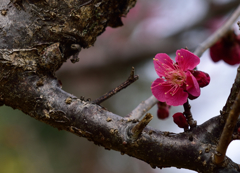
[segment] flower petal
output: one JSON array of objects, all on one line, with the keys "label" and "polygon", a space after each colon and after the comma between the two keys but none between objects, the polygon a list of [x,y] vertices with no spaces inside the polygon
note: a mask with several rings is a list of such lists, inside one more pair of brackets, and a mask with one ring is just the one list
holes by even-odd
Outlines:
[{"label": "flower petal", "polygon": [[174,69],[173,63],[175,62],[166,54],[164,53],[160,53],[158,54],[157,54],[153,60],[155,69],[157,73],[161,78],[161,76],[165,76],[165,75],[169,68],[170,69]]},{"label": "flower petal", "polygon": [[193,70],[200,62],[200,61],[199,57],[187,50],[183,49],[179,50],[177,50],[176,55],[176,61],[181,69],[184,71],[189,70]]},{"label": "flower petal", "polygon": [[165,96],[166,100],[166,102],[168,105],[177,106],[182,105],[187,102],[188,94],[189,93],[185,92],[182,88],[179,88],[177,92],[173,95],[172,95],[169,93],[168,92]]},{"label": "flower petal", "polygon": [[198,83],[196,79],[192,74],[191,72],[187,71],[186,87],[187,92],[191,94],[193,96],[198,97],[200,94],[200,88]]},{"label": "flower petal", "polygon": [[151,88],[152,93],[156,98],[156,99],[162,102],[165,102],[166,101],[165,96],[165,94],[170,88],[167,86],[160,85],[164,83],[164,80],[160,78],[158,78],[152,83]]}]

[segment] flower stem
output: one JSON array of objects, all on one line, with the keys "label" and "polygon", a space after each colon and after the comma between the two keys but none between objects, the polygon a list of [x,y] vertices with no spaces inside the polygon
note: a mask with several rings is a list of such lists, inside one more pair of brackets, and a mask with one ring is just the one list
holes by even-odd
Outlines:
[{"label": "flower stem", "polygon": [[188,123],[190,127],[190,129],[191,129],[197,126],[197,122],[193,119],[192,114],[190,108],[191,110],[191,107],[188,101],[188,99],[186,103],[185,102],[183,106],[184,108],[184,114],[186,117]]}]

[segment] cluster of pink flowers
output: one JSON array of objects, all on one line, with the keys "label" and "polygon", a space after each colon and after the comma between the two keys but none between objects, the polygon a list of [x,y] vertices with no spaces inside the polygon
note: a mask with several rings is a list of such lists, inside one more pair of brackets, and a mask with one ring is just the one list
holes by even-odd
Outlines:
[{"label": "cluster of pink flowers", "polygon": [[[158,105],[158,110],[157,115],[159,119],[166,119],[169,115],[169,111],[170,105],[175,106],[182,105],[187,102],[187,99],[194,99],[200,96],[200,87],[204,87],[208,85],[210,81],[210,77],[207,73],[200,71],[194,70],[196,66],[200,63],[200,59],[195,55],[189,51],[185,49],[180,49],[182,50],[177,50],[175,59],[176,63],[166,54],[162,53],[157,54],[154,59],[154,66],[157,73],[159,77],[152,83],[151,88],[153,95],[159,100]],[[183,113],[177,113],[173,115],[174,122],[181,128],[188,129],[188,124],[186,118]]]},{"label": "cluster of pink flowers", "polygon": [[194,71],[194,69],[200,62],[200,58],[195,55],[189,51],[184,49],[180,49],[182,50],[177,50],[175,59],[176,63],[165,53],[160,53],[155,56],[154,61],[154,66],[157,73],[159,77],[152,83],[151,88],[153,94],[160,102],[165,102],[169,105],[175,106],[182,105],[186,102],[189,97],[193,99],[198,97],[200,94],[200,87],[207,86],[210,81],[209,75],[203,72],[199,71]]},{"label": "cluster of pink flowers", "polygon": [[222,38],[215,43],[210,49],[210,55],[213,61],[216,62],[222,60],[228,64],[231,65],[239,64],[240,62],[240,35],[237,35],[231,30]]}]

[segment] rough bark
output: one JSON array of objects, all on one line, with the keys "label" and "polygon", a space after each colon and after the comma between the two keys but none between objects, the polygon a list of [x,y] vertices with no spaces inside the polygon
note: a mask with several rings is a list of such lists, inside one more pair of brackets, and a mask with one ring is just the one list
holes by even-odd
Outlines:
[{"label": "rough bark", "polygon": [[135,0],[112,1],[106,0],[85,1],[77,0],[65,0],[61,1],[53,0],[24,0],[10,2],[9,0],[2,0],[0,6],[1,10],[0,21],[0,103],[22,111],[27,114],[36,119],[59,129],[68,131],[91,141],[108,149],[112,149],[142,160],[148,163],[154,168],[171,167],[171,166],[190,169],[200,172],[240,172],[239,166],[226,157],[223,165],[219,166],[213,164],[212,158],[219,140],[225,122],[222,115],[213,118],[190,131],[178,134],[160,131],[146,127],[137,139],[133,138],[132,129],[138,122],[137,120],[132,120],[118,116],[97,105],[85,100],[81,100],[74,96],[62,90],[61,85],[53,74],[70,55],[75,55],[80,51],[80,47],[87,48],[94,44],[97,36],[103,32],[106,26],[112,26],[114,27],[122,25],[120,17],[126,14],[130,8],[134,6]]}]

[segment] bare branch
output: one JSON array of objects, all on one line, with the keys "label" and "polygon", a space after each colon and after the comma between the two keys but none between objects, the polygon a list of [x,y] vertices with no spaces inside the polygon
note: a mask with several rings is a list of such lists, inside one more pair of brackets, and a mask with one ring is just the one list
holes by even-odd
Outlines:
[{"label": "bare branch", "polygon": [[140,103],[130,114],[126,116],[126,118],[135,119],[139,119],[149,110],[158,102],[158,101],[153,95],[146,100]]},{"label": "bare branch", "polygon": [[118,92],[127,87],[137,80],[138,80],[139,76],[138,78],[138,75],[134,75],[134,68],[133,66],[130,74],[130,75],[127,80],[112,90],[102,96],[92,102],[95,104],[99,104],[106,100],[117,93]]}]

